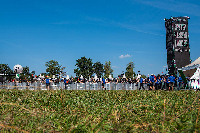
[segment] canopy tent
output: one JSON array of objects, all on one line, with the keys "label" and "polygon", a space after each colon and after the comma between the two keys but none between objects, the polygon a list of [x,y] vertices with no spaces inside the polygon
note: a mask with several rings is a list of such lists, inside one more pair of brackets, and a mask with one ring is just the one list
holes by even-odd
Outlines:
[{"label": "canopy tent", "polygon": [[191,87],[194,89],[199,89],[200,87],[199,83],[200,75],[200,70],[198,67],[196,71],[194,74],[190,79],[191,79]]},{"label": "canopy tent", "polygon": [[195,79],[196,80],[200,79],[200,69],[198,67],[196,71],[194,74],[190,79]]},{"label": "canopy tent", "polygon": [[196,60],[188,65],[187,65],[184,67],[178,69],[178,70],[182,70],[185,76],[190,77],[192,77],[196,71],[198,67],[199,69],[200,65],[200,58],[199,56]]}]

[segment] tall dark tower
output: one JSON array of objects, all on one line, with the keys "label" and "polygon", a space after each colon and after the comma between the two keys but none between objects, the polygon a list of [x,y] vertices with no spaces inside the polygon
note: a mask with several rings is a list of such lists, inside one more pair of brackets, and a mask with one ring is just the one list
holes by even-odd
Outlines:
[{"label": "tall dark tower", "polygon": [[177,68],[181,68],[189,64],[190,64],[190,50],[189,43],[188,24],[188,19],[190,19],[190,18],[186,16],[187,17],[172,17],[169,19],[165,19],[166,35],[166,40],[167,58],[168,70],[169,74],[174,73],[176,73]]}]

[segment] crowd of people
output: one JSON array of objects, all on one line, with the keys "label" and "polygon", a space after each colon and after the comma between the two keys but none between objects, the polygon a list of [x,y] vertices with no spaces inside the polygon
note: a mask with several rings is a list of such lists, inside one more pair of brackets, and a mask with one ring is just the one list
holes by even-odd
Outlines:
[{"label": "crowd of people", "polygon": [[[68,84],[72,84],[73,82],[80,83],[84,83],[88,82],[93,83],[99,83],[102,85],[102,89],[106,89],[105,86],[106,83],[127,83],[131,84],[135,83],[139,90],[144,89],[146,88],[144,87],[148,87],[148,90],[168,90],[173,91],[175,86],[177,89],[185,88],[187,84],[183,82],[183,80],[180,75],[178,77],[173,75],[174,74],[168,75],[169,74],[164,75],[160,75],[154,76],[156,75],[152,74],[150,76],[146,78],[141,78],[143,77],[139,76],[136,78],[115,78],[111,79],[107,78],[104,77],[95,79],[93,78],[88,79],[84,78],[80,79],[81,78],[68,78],[70,79],[62,78],[61,79],[57,78],[55,79],[47,77],[38,81],[35,80],[29,81],[25,78],[26,79],[20,79],[16,81],[16,79],[12,79],[9,81],[7,82],[18,82],[18,83],[22,82],[26,82],[28,87],[30,83],[35,82],[39,82],[42,84],[46,84],[47,89],[49,89],[50,83],[54,83],[54,84],[62,82],[64,82],[65,87],[65,89]],[[188,80],[189,82],[189,77]]]},{"label": "crowd of people", "polygon": [[[185,88],[187,85],[187,83],[184,83],[182,77],[179,75],[178,77],[173,75],[174,74],[168,75],[169,74],[163,75],[159,75],[155,76],[154,74],[150,74],[152,75],[146,78],[138,77],[140,78],[117,78],[111,79],[103,77],[101,79],[97,79],[91,78],[90,80],[84,79],[78,79],[80,78],[75,79],[71,78],[67,80],[68,79],[64,79],[63,81],[65,84],[66,85],[73,83],[71,82],[83,83],[87,82],[94,83],[99,83],[99,81],[102,85],[102,88],[105,89],[106,89],[105,86],[106,83],[113,83],[113,82],[117,84],[118,83],[127,83],[131,84],[136,83],[138,87],[139,90],[144,89],[145,91],[144,85],[148,86],[148,90],[166,90],[173,91],[175,86],[177,88],[180,90],[181,88]],[[187,81],[189,81],[189,78],[187,78]],[[61,81],[62,83],[62,80]]]},{"label": "crowd of people", "polygon": [[[173,91],[175,86],[176,87],[179,89],[184,88],[185,88],[187,84],[183,82],[183,80],[181,76],[179,74],[179,77],[174,76],[173,74],[169,75],[168,74],[166,75],[159,75],[155,76],[154,74],[151,74],[151,76],[147,78],[143,79],[143,78],[138,79],[137,83],[138,82],[140,83],[140,87],[139,90],[142,89],[144,89],[144,84],[148,84],[147,85],[149,88],[149,90],[164,90],[164,89],[166,90]],[[187,78],[188,80],[190,79],[188,78]]]}]

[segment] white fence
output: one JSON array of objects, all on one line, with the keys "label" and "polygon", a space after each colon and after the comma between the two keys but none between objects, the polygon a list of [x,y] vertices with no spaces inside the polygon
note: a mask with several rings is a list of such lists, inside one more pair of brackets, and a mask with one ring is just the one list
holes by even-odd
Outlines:
[{"label": "white fence", "polygon": [[[104,84],[104,88],[102,88],[102,86],[101,82],[97,83],[93,83],[89,82],[83,83],[72,82],[71,84],[66,84],[65,86],[64,82],[56,83],[52,83],[54,82],[50,83],[50,87],[49,88],[53,90],[61,90],[59,89],[68,90],[139,90],[140,86],[140,84],[139,82],[136,86],[136,83],[117,83],[113,82]],[[47,90],[47,85],[40,82],[28,83],[27,82],[17,83],[10,82],[8,83],[0,83],[0,89],[18,89],[22,90],[26,89],[35,90]],[[143,85],[145,90],[149,90],[149,86],[146,85],[148,84],[145,84]],[[195,88],[190,85],[190,83],[189,82],[188,87],[191,89],[197,90]],[[162,84],[162,89],[166,89],[167,88],[166,85]],[[173,89],[177,90],[177,86]],[[180,90],[180,88],[178,87],[179,88],[178,90]],[[142,86],[141,89],[143,89]]]},{"label": "white fence", "polygon": [[[64,82],[59,82],[61,83],[50,83],[50,87],[49,88],[53,90],[61,89],[72,90],[138,90],[139,88],[139,84],[137,87],[135,83],[128,84],[130,83],[114,83],[116,82],[106,83],[104,86],[104,88],[102,88],[102,84],[100,82],[98,83],[93,83],[89,82],[83,83],[72,82],[71,84],[66,84],[65,86]],[[45,90],[47,89],[46,84],[43,84],[39,82],[30,83],[28,84],[25,82],[20,83],[16,83],[10,82],[11,83],[6,83],[0,84],[0,89],[19,89],[23,90],[24,89],[37,90],[42,89],[40,90]],[[148,88],[146,84],[144,84],[145,91],[146,90],[148,90]]]}]

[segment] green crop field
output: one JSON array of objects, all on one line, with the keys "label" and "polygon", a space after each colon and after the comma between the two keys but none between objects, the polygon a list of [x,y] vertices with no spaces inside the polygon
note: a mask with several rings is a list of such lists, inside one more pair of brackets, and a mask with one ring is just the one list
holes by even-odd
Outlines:
[{"label": "green crop field", "polygon": [[52,90],[48,91],[14,90],[6,90],[2,89],[0,92],[0,131],[3,132],[200,132],[200,100],[199,98],[200,92],[190,91],[124,91],[126,90],[118,91],[78,91]]}]

